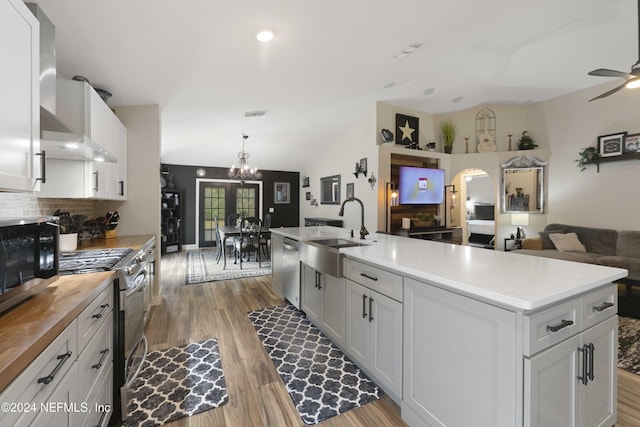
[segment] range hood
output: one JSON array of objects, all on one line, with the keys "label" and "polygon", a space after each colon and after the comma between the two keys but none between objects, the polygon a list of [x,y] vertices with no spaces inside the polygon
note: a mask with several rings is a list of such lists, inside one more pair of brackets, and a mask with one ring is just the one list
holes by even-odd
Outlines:
[{"label": "range hood", "polygon": [[56,69],[55,36],[55,27],[38,4],[31,3],[25,3],[40,23],[40,140],[41,149],[46,151],[46,158],[74,160],[101,160],[115,163],[116,158],[97,143],[93,141],[85,135],[72,132],[56,115]]}]

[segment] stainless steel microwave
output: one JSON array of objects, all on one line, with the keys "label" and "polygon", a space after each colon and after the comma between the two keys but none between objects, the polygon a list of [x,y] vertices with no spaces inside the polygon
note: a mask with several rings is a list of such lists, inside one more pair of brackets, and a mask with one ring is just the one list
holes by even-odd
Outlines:
[{"label": "stainless steel microwave", "polygon": [[0,219],[0,313],[4,312],[40,290],[57,279],[59,271],[59,226],[57,217],[38,217],[40,218],[17,219]]}]

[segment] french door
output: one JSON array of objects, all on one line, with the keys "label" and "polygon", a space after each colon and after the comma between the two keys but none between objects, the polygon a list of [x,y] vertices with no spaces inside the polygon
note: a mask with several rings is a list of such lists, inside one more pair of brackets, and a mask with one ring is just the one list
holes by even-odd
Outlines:
[{"label": "french door", "polygon": [[237,182],[212,182],[202,181],[199,185],[199,210],[198,214],[199,228],[199,247],[206,247],[215,246],[216,239],[215,230],[215,223],[214,219],[217,217],[219,226],[225,225],[227,217],[232,214],[241,214],[247,217],[260,216],[260,199],[259,195],[260,187],[258,184],[247,184],[241,185]]}]

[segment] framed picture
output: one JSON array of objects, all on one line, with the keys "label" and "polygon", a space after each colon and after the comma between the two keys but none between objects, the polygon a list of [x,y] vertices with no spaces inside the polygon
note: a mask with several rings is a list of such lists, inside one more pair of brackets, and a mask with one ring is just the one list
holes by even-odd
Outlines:
[{"label": "framed picture", "polygon": [[624,152],[634,152],[632,153],[640,152],[640,133],[635,133],[637,134],[627,134],[625,138],[624,147]]},{"label": "framed picture", "polygon": [[305,194],[306,200],[310,201],[311,199],[311,192],[306,192]]},{"label": "framed picture", "polygon": [[353,198],[354,196],[354,183],[348,183],[346,186],[346,195],[347,199],[349,198]]},{"label": "framed picture", "polygon": [[290,204],[290,184],[283,182],[274,182],[274,204]]},{"label": "framed picture", "polygon": [[310,185],[310,178],[305,176],[303,179],[303,182],[302,187],[309,187]]},{"label": "framed picture", "polygon": [[405,145],[418,145],[419,123],[419,118],[396,113],[396,144]]},{"label": "framed picture", "polygon": [[366,177],[367,170],[368,172],[367,165],[367,158],[362,158],[364,159],[360,159],[359,166],[360,164],[360,171],[364,173]]},{"label": "framed picture", "polygon": [[619,133],[600,136],[598,136],[598,143],[599,153],[601,157],[607,157],[620,155],[623,153],[623,149],[627,132],[623,132]]}]

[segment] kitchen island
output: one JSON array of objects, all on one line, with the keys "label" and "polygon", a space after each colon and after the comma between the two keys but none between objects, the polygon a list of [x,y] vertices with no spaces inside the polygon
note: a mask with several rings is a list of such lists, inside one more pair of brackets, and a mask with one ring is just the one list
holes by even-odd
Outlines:
[{"label": "kitchen island", "polygon": [[[613,425],[616,419],[617,307],[617,289],[611,282],[626,276],[626,270],[518,255],[444,243],[418,240],[374,233],[365,240],[366,246],[346,247],[339,250],[344,257],[343,276],[346,326],[343,350],[401,405],[403,418],[412,426],[454,426]],[[333,227],[275,228],[271,233],[301,242],[335,237],[362,242],[351,238],[347,230]],[[362,337],[360,319],[369,317],[371,325],[379,324]],[[305,310],[304,276],[301,308]],[[274,282],[278,276],[274,262]]]}]

